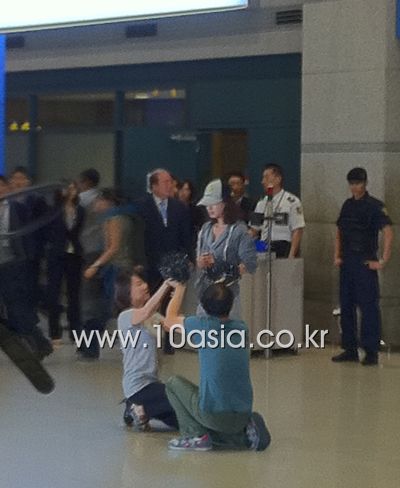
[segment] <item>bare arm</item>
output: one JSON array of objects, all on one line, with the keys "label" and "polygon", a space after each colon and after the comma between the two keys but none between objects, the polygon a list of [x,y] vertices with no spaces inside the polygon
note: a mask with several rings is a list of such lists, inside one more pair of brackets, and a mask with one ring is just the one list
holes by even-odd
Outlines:
[{"label": "bare arm", "polygon": [[382,257],[379,261],[373,260],[367,261],[366,263],[371,270],[375,270],[377,271],[383,269],[385,265],[389,260],[391,256],[392,245],[393,241],[393,230],[391,225],[387,225],[382,229],[383,237],[383,252]]},{"label": "bare arm", "polygon": [[163,326],[165,330],[169,331],[173,325],[183,325],[185,317],[180,315],[181,308],[183,300],[185,294],[186,286],[181,284],[176,284],[174,294],[171,300],[168,305],[165,320]]},{"label": "bare arm", "polygon": [[154,313],[159,307],[163,298],[167,292],[170,288],[167,282],[164,282],[156,292],[147,302],[142,308],[138,309],[133,309],[132,314],[132,324],[135,325],[141,323],[151,317]]},{"label": "bare arm", "polygon": [[295,258],[298,254],[302,237],[303,233],[303,228],[298,228],[293,231],[292,234],[291,246],[288,258]]},{"label": "bare arm", "polygon": [[108,263],[112,258],[118,251],[120,247],[122,232],[122,227],[120,219],[110,219],[105,223],[105,227],[104,231],[105,233],[106,249],[95,262],[90,265],[84,272],[84,276],[86,279],[90,279],[94,277],[97,272],[98,268]]},{"label": "bare arm", "polygon": [[382,258],[384,263],[382,264],[385,264],[390,260],[392,249],[394,235],[392,226],[391,225],[387,225],[382,229],[383,235],[383,251]]},{"label": "bare arm", "polygon": [[257,229],[253,227],[250,227],[248,230],[249,235],[253,238],[258,238],[260,233],[260,229]]},{"label": "bare arm", "polygon": [[102,266],[111,260],[114,255],[119,251],[121,243],[122,231],[122,224],[120,220],[115,218],[108,220],[105,224],[106,249],[100,257],[96,261],[97,266]]},{"label": "bare arm", "polygon": [[341,233],[338,227],[336,230],[335,242],[334,249],[334,262],[335,266],[341,266],[342,262],[342,254],[341,237]]}]

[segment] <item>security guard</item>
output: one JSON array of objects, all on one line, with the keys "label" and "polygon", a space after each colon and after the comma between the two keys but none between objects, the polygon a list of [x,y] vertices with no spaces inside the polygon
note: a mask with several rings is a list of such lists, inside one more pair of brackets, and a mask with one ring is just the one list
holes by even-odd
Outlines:
[{"label": "security guard", "polygon": [[[378,355],[381,327],[380,320],[378,271],[384,267],[390,258],[393,238],[392,224],[383,203],[369,195],[366,190],[367,182],[367,171],[362,168],[354,168],[348,173],[347,178],[353,196],[345,201],[341,210],[337,223],[334,261],[336,266],[340,268],[340,292],[341,312],[342,346],[345,351],[331,359],[335,362],[352,361],[358,361],[357,322],[356,307],[360,307],[361,315],[361,346],[366,352],[362,365],[378,365]],[[378,260],[378,240],[379,230],[383,235],[383,250],[382,257]]]},{"label": "security guard", "polygon": [[260,226],[252,221],[251,226],[252,232],[254,236],[261,230],[261,240],[268,241],[268,229],[269,225],[268,216],[269,211],[272,215],[271,244],[271,250],[276,253],[276,258],[293,258],[297,256],[299,249],[305,223],[302,205],[299,199],[294,195],[283,189],[283,169],[278,165],[274,164],[270,164],[265,167],[263,174],[262,182],[266,195],[263,199],[258,202],[255,211],[255,215],[261,215],[263,221]]}]

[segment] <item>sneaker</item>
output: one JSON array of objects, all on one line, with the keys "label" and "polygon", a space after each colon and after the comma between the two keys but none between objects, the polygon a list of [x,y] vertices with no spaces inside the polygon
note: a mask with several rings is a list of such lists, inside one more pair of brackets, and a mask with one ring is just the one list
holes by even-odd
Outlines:
[{"label": "sneaker", "polygon": [[133,403],[129,403],[127,402],[123,417],[124,421],[127,426],[133,427],[136,431],[141,432],[147,432],[151,430],[150,424],[149,423],[149,419],[146,414],[143,405],[137,405]]},{"label": "sneaker", "polygon": [[212,444],[210,436],[206,434],[200,437],[183,437],[172,439],[168,444],[168,449],[172,450],[181,451],[208,451],[212,449]]},{"label": "sneaker", "polygon": [[263,417],[259,413],[255,412],[252,414],[246,429],[246,434],[248,438],[249,442],[249,450],[261,451],[265,450],[271,442],[271,436],[265,424]]},{"label": "sneaker", "polygon": [[362,365],[367,366],[371,366],[378,365],[378,353],[374,352],[367,352],[364,358],[361,362]]},{"label": "sneaker", "polygon": [[91,355],[92,354],[87,354],[79,350],[76,350],[76,358],[78,362],[83,363],[93,363],[98,361],[99,360],[99,356]]},{"label": "sneaker", "polygon": [[134,421],[130,405],[125,401],[127,400],[123,400],[119,403],[125,403],[125,408],[123,416],[124,423],[129,427],[131,427]]},{"label": "sneaker", "polygon": [[331,358],[333,362],[357,362],[359,361],[358,352],[356,351],[346,350],[341,353],[337,355],[336,355]]}]

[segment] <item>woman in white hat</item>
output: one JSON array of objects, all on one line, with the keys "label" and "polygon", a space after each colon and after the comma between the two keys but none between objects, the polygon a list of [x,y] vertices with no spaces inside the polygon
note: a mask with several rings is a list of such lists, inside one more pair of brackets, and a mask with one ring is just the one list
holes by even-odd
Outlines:
[{"label": "woman in white hat", "polygon": [[[241,319],[239,288],[239,280],[242,274],[246,272],[255,273],[257,262],[255,243],[249,235],[246,224],[239,220],[238,208],[231,199],[229,188],[224,186],[221,180],[217,179],[210,182],[206,187],[202,199],[196,204],[206,206],[210,220],[203,225],[198,237],[197,250],[197,265],[200,271],[199,277],[195,285],[199,298],[202,293],[211,283],[222,282],[231,287],[234,297],[234,302],[230,316],[234,319]],[[199,304],[198,314],[205,313]]]}]

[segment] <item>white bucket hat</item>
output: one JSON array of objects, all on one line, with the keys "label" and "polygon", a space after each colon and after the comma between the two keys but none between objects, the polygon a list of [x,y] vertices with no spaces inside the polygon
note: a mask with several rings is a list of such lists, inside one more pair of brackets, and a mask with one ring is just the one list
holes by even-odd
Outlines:
[{"label": "white bucket hat", "polygon": [[209,206],[214,205],[223,201],[222,188],[222,182],[219,178],[211,181],[206,187],[204,191],[203,197],[201,199],[197,204],[198,205]]}]

